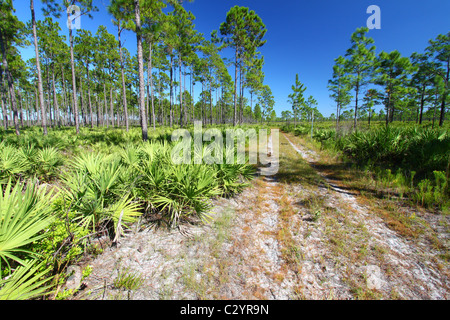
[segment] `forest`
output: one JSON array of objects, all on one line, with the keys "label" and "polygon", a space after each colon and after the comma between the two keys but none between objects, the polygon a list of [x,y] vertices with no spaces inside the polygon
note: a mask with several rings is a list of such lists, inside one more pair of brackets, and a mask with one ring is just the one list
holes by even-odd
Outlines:
[{"label": "forest", "polygon": [[[449,112],[450,32],[442,30],[420,51],[404,57],[400,51],[378,51],[368,27],[360,27],[348,36],[348,49],[334,59],[331,77],[325,85],[335,108],[329,116],[307,87],[310,80],[297,69],[283,110],[277,115],[275,96],[266,78],[263,47],[268,46],[267,28],[259,14],[250,8],[236,5],[221,14],[224,21],[207,35],[196,30],[196,16],[186,9],[186,0],[110,0],[106,8],[115,30],[100,24],[94,33],[78,23],[96,16],[99,3],[91,0],[34,0],[20,2],[31,18],[23,23],[16,13],[20,1],[0,0],[0,96],[1,100],[0,161],[0,300],[162,299],[448,299],[448,234],[450,154]],[[260,169],[275,164],[258,159],[258,164],[240,162],[225,148],[218,163],[174,164],[174,130],[184,129],[195,138],[194,122],[228,137],[229,130],[268,132],[269,140],[258,137],[259,148],[275,149],[281,169],[272,177],[265,177]],[[404,275],[420,257],[426,271]],[[192,150],[195,155],[210,152],[209,141],[201,141],[201,146]],[[137,44],[131,53],[125,44],[130,33]],[[33,57],[24,60],[23,49],[33,49]],[[125,256],[137,246],[134,257],[139,266]],[[45,19],[36,19],[36,1]],[[67,27],[57,21],[67,16]],[[253,147],[243,137],[246,151]]]}]

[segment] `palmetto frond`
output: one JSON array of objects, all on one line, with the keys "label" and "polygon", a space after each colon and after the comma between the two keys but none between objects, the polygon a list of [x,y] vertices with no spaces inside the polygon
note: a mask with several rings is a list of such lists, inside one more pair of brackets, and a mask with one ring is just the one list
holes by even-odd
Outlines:
[{"label": "palmetto frond", "polygon": [[24,265],[21,254],[33,254],[24,248],[28,244],[33,242],[45,236],[41,231],[45,229],[50,224],[53,219],[51,208],[52,193],[46,194],[44,188],[39,189],[33,183],[29,183],[22,194],[22,185],[18,182],[13,188],[10,182],[5,186],[1,188],[0,201],[0,268],[3,259],[8,265],[8,260],[13,260]]},{"label": "palmetto frond", "polygon": [[33,260],[23,262],[23,265],[17,268],[8,279],[0,280],[0,300],[24,300],[36,298],[52,292],[46,291],[52,286],[44,284],[53,278],[48,276],[50,270],[39,271],[42,267],[44,263],[38,263]]}]

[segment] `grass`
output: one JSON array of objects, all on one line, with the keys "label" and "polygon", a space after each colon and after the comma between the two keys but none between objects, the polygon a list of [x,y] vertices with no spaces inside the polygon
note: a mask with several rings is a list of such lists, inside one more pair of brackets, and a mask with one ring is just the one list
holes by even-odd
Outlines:
[{"label": "grass", "polygon": [[117,276],[113,281],[113,286],[118,289],[128,290],[129,291],[136,290],[140,288],[144,282],[144,278],[143,277],[139,272],[133,271],[132,271],[128,268],[122,268],[118,270],[118,274]]},{"label": "grass", "polygon": [[[400,234],[409,238],[416,238],[423,235],[436,245],[434,247],[442,247],[442,243],[437,239],[432,228],[425,220],[418,217],[414,218],[404,213],[410,208],[414,211],[422,211],[422,203],[414,199],[423,195],[416,186],[412,186],[411,179],[406,178],[402,172],[393,173],[389,170],[383,170],[379,169],[373,170],[355,165],[339,155],[333,157],[328,154],[328,149],[321,150],[316,143],[307,136],[290,137],[294,143],[303,144],[316,151],[320,156],[320,162],[314,164],[315,168],[341,189],[358,196],[358,204],[365,206],[369,206],[372,212],[382,217],[389,227]],[[437,190],[428,188],[428,196],[433,199],[442,195],[445,178],[440,173],[435,173],[436,178],[441,187]],[[425,209],[431,209],[438,214],[445,215],[446,205],[438,206],[431,206],[424,205]],[[436,181],[435,185],[439,185]]]},{"label": "grass", "polygon": [[[352,166],[351,170],[367,177],[366,181],[370,190],[364,188],[360,190],[377,193],[386,189],[386,194],[382,192],[379,196],[391,196],[391,190],[394,197],[405,198],[418,205],[428,208],[436,208],[447,213],[450,206],[449,179],[448,175],[450,171],[450,136],[448,127],[432,129],[426,126],[418,126],[392,123],[389,127],[377,126],[370,128],[362,128],[357,131],[350,131],[337,138],[333,128],[328,122],[317,124],[313,140],[300,125],[296,133],[314,149],[326,149],[327,153],[340,158]],[[360,179],[353,179],[352,175],[346,177],[341,169],[339,175],[341,180],[354,181]]]}]

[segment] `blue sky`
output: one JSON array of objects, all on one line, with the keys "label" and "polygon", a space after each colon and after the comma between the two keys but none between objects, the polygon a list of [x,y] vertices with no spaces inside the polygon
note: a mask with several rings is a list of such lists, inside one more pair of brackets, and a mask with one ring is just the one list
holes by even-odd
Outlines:
[{"label": "blue sky", "polygon": [[[234,5],[245,6],[255,11],[262,19],[268,30],[265,37],[267,42],[260,50],[266,60],[263,69],[265,76],[265,83],[271,87],[276,102],[275,109],[278,115],[284,110],[291,110],[287,100],[297,72],[301,81],[307,88],[305,94],[314,96],[318,102],[318,108],[326,117],[334,112],[335,107],[327,89],[327,82],[331,77],[334,59],[343,54],[350,45],[350,36],[358,27],[365,26],[370,14],[365,12],[370,5],[378,5],[381,10],[381,29],[370,30],[368,35],[375,39],[376,52],[398,50],[405,56],[409,56],[413,51],[422,52],[428,44],[428,40],[433,39],[439,34],[450,32],[450,0],[444,0],[394,0],[331,0],[311,1],[291,0],[279,1],[257,0],[195,0],[184,7],[196,16],[196,29],[208,38],[212,30],[217,29],[224,20],[229,9]],[[93,0],[99,11],[93,14],[93,20],[82,16],[81,27],[95,32],[99,25],[105,25],[110,33],[116,34],[116,30],[111,23],[111,17],[106,11],[109,0]],[[14,0],[17,15],[21,21],[28,21],[31,17],[28,0]],[[136,39],[133,33],[127,31],[124,35],[125,46],[133,55],[136,51]],[[34,48],[30,47],[22,50],[25,60],[34,55]],[[40,0],[35,1],[37,19],[43,19]],[[63,17],[60,21],[62,33],[68,35]],[[232,53],[231,49],[226,49],[222,56],[228,56]],[[234,70],[230,69],[230,73],[234,77]]]}]

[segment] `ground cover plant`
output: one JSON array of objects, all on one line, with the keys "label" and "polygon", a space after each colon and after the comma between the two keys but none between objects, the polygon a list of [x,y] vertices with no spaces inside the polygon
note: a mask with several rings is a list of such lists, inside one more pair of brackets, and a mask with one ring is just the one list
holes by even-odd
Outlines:
[{"label": "ground cover plant", "polygon": [[[368,170],[373,173],[373,178],[392,186],[415,203],[430,208],[438,208],[447,212],[449,205],[449,193],[450,135],[448,129],[442,129],[410,125],[396,124],[387,127],[382,124],[364,128],[357,131],[337,134],[332,122],[317,123],[312,132],[312,140],[318,142],[321,148],[335,152],[339,152],[349,162],[361,169]],[[296,135],[311,138],[311,126],[303,125],[295,128],[286,126],[281,127],[287,132],[292,132]]]},{"label": "ground cover plant", "polygon": [[58,147],[48,147],[46,138],[26,138],[26,132],[18,140],[6,135],[0,146],[0,154],[2,197],[0,205],[2,218],[2,235],[0,248],[2,277],[8,277],[2,283],[2,297],[7,299],[30,298],[44,294],[49,287],[64,279],[57,279],[66,266],[80,258],[85,251],[97,249],[89,247],[89,242],[96,237],[107,234],[113,240],[120,236],[127,227],[141,216],[159,220],[172,229],[183,221],[197,220],[207,222],[211,199],[220,196],[231,196],[243,190],[246,181],[252,179],[256,166],[248,164],[199,164],[174,164],[171,157],[171,151],[175,144],[168,139],[170,130],[161,129],[159,134],[153,132],[150,140],[144,143],[138,138],[139,128],[132,128],[128,134],[121,130],[83,129],[75,141],[66,142],[66,132],[51,131],[48,136]]},{"label": "ground cover plant", "polygon": [[[316,9],[316,2],[287,1],[285,6],[274,6],[268,1],[254,1],[249,9],[236,0],[211,2],[167,0],[30,0],[24,11],[22,0],[0,0],[0,299],[74,299],[96,290],[104,290],[100,297],[125,298],[185,297],[268,298],[338,297],[342,299],[412,297],[448,299],[448,252],[450,149],[449,119],[450,32],[442,24],[448,3],[407,6],[390,1],[382,11],[395,13],[399,25],[413,32],[420,24],[411,25],[411,10],[424,7],[422,22],[436,32],[431,39],[420,30],[407,40],[400,28],[381,28],[381,9],[377,4],[367,8],[333,2]],[[267,27],[261,18],[271,14],[283,18],[282,28]],[[398,47],[387,53],[374,39],[383,39],[379,44],[398,43]],[[312,16],[320,11],[320,19],[296,19],[299,10]],[[322,22],[338,20],[341,28],[324,27]],[[329,45],[347,42],[347,50]],[[194,12],[209,17],[197,22]],[[366,15],[366,26],[354,24]],[[403,273],[407,268],[410,278],[404,281]],[[179,140],[191,143],[180,147]]]}]

